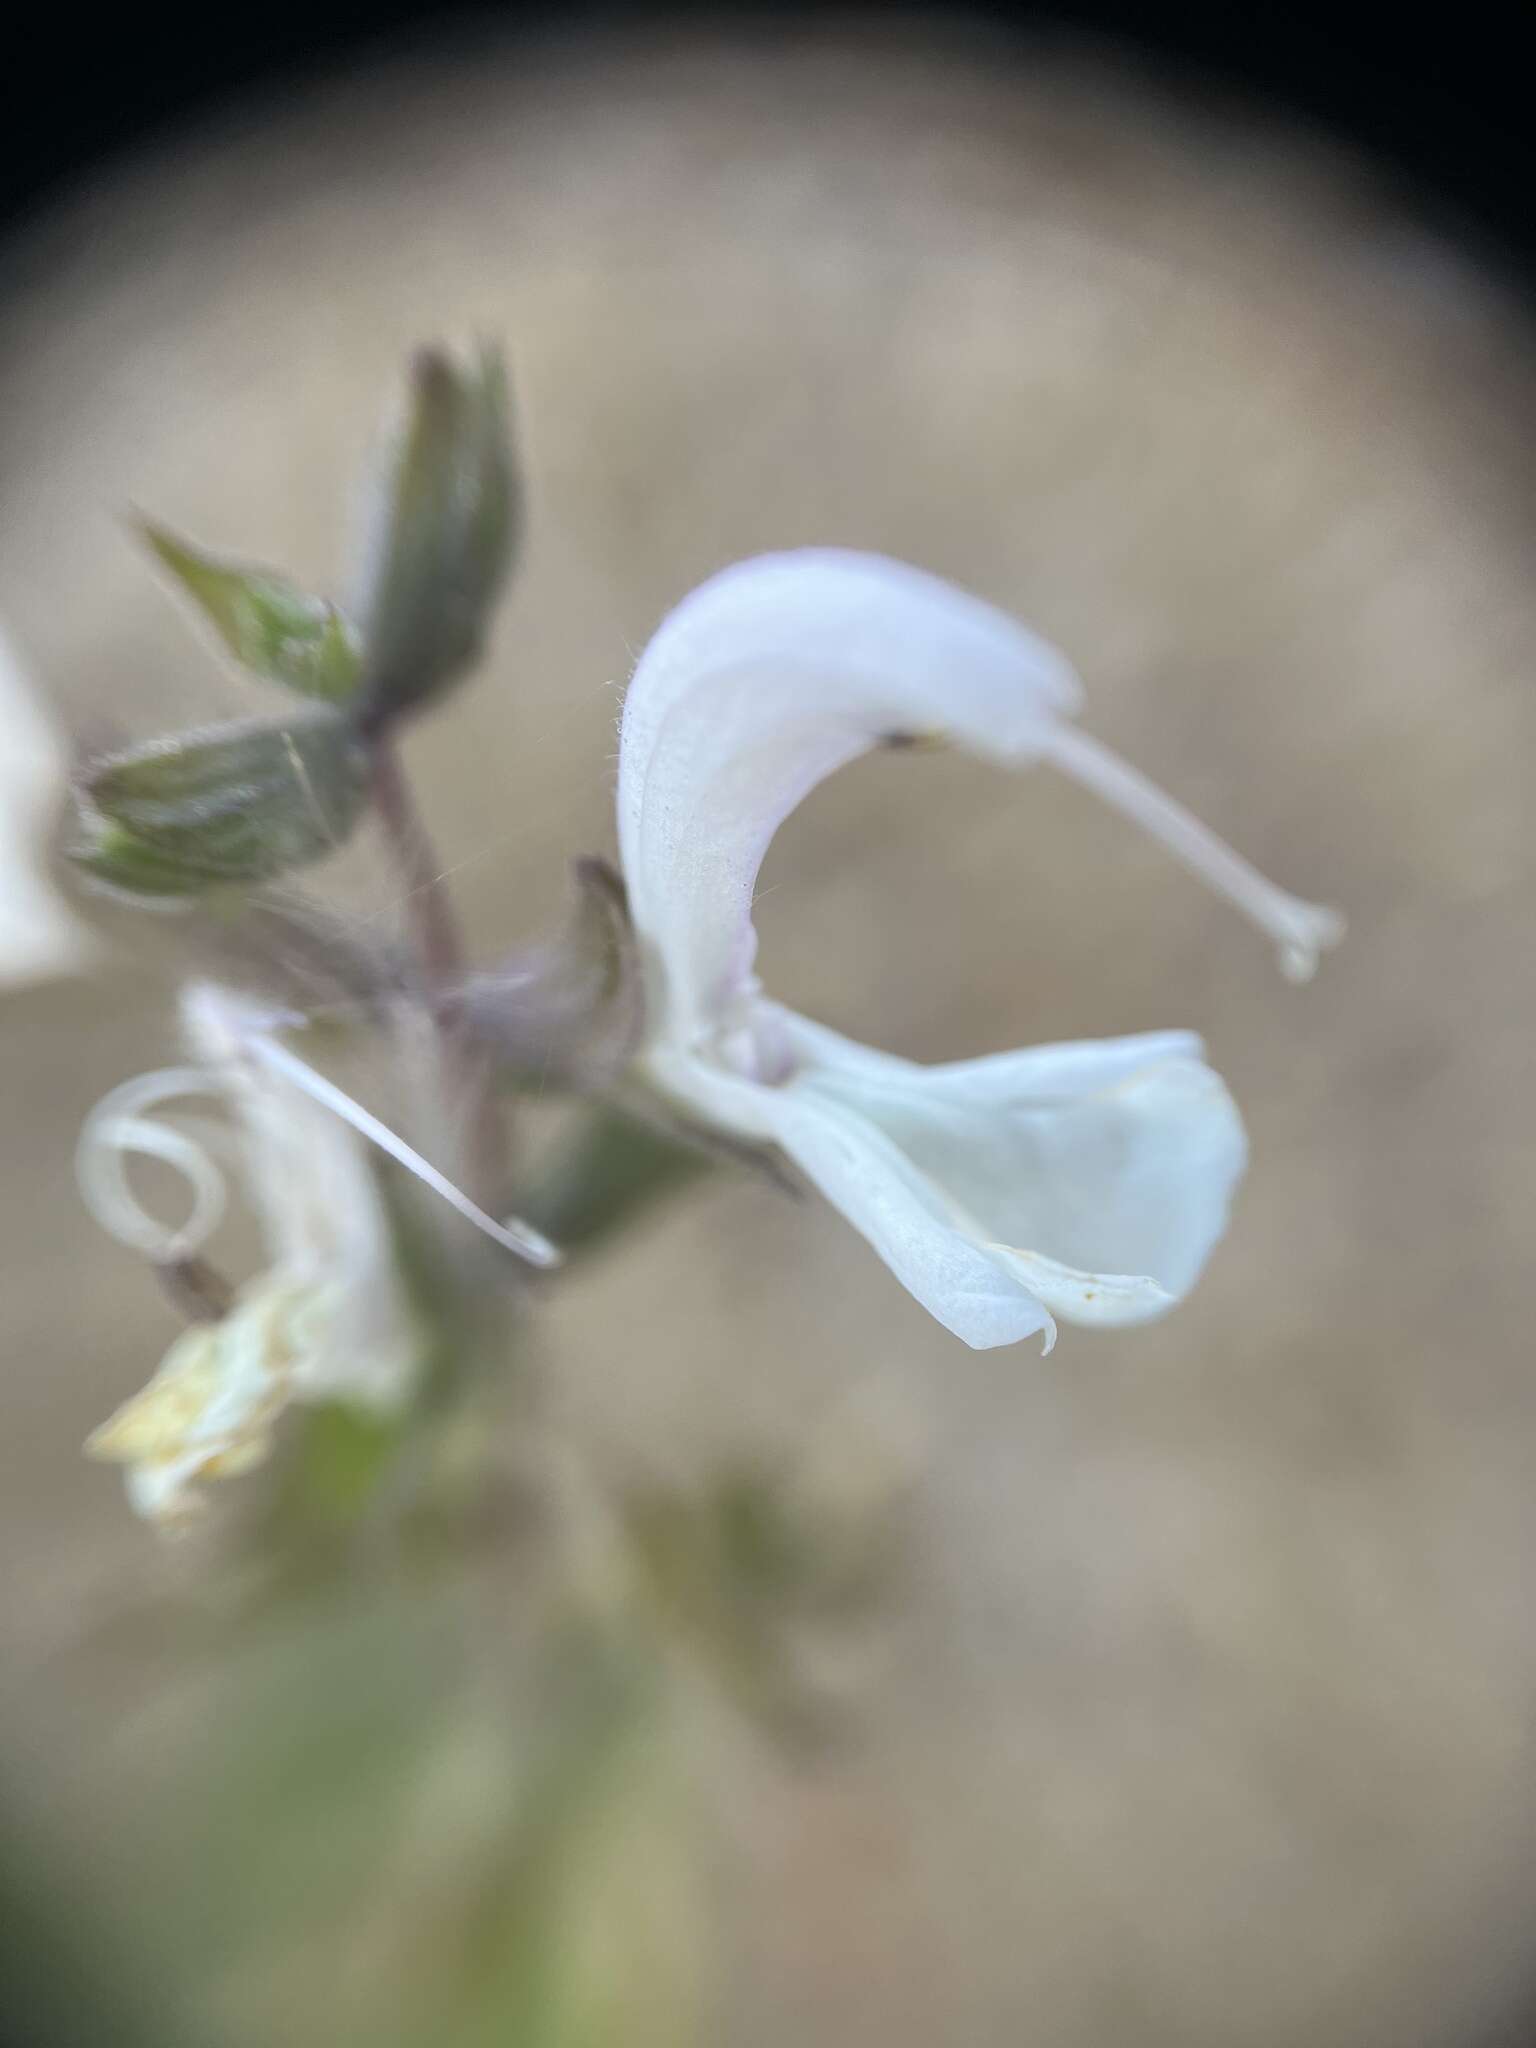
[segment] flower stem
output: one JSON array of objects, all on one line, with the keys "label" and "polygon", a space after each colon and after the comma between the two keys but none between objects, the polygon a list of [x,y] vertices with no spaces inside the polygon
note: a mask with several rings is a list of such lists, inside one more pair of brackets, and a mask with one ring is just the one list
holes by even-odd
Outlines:
[{"label": "flower stem", "polygon": [[416,803],[393,736],[386,731],[375,738],[373,754],[373,798],[381,830],[405,891],[403,906],[420,980],[441,1047],[444,1087],[465,1113],[470,1172],[476,1191],[489,1199],[505,1184],[508,1173],[504,1127],[484,1057],[466,1033],[459,999],[467,968],[466,950],[444,869]]},{"label": "flower stem", "polygon": [[373,795],[380,824],[398,873],[407,890],[404,905],[424,983],[438,1014],[451,1009],[450,991],[465,971],[465,953],[461,933],[437,854],[413,796],[394,739],[382,734],[375,742],[373,758]]}]

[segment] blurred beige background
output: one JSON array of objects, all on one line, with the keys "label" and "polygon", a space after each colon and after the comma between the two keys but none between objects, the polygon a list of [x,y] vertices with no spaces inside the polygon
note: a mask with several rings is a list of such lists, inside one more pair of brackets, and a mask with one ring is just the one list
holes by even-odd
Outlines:
[{"label": "blurred beige background", "polygon": [[[837,1389],[872,1376],[919,1415],[928,1450],[917,1594],[854,1747],[797,1781],[766,1773],[736,1814],[744,1874],[724,2038],[739,2044],[1467,2044],[1520,1996],[1534,1902],[1535,1410],[1526,1268],[1536,1219],[1530,785],[1533,752],[1529,337],[1489,281],[1319,146],[1056,56],[1017,60],[916,33],[744,48],[721,43],[426,55],[239,114],[62,208],[9,263],[0,310],[0,616],[71,718],[145,732],[251,705],[155,586],[118,521],[130,503],[201,539],[335,583],[343,486],[404,352],[421,337],[482,330],[510,341],[533,498],[530,545],[487,675],[410,748],[475,933],[490,949],[551,914],[569,854],[608,847],[618,684],[662,609],[716,565],[767,546],[841,541],[907,556],[1014,608],[1074,654],[1090,687],[1089,722],[1289,886],[1347,909],[1352,936],[1309,989],[1286,987],[1262,942],[1118,820],[1046,774],[1014,782],[956,758],[882,757],[821,790],[772,851],[760,913],[773,990],[836,1025],[924,1059],[1173,1024],[1200,1028],[1249,1117],[1254,1162],[1230,1235],[1191,1302],[1155,1329],[975,1356],[930,1324],[843,1226],[742,1182],[653,1223],[557,1302],[547,1344],[572,1414],[662,1465],[787,1429]],[[166,1059],[167,981],[152,957],[119,957],[99,982],[6,998],[0,1486],[5,1712],[69,1743],[111,1739],[101,1704],[72,1691],[67,1643],[149,1540],[77,1443],[159,1356],[171,1326],[147,1279],[81,1213],[69,1166],[79,1116],[115,1079]],[[359,916],[388,914],[388,894],[354,863],[339,883]]]}]

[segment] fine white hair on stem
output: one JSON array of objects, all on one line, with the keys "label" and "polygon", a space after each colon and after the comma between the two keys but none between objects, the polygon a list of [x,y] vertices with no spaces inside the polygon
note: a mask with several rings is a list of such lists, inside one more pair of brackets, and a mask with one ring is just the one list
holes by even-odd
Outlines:
[{"label": "fine white hair on stem", "polygon": [[1282,973],[1295,982],[1311,979],[1322,951],[1338,943],[1344,933],[1344,919],[1337,910],[1308,902],[1277,887],[1192,813],[1102,743],[1075,726],[1058,721],[1049,728],[1043,755],[1156,837],[1180,861],[1241,910],[1276,941]]},{"label": "fine white hair on stem", "polygon": [[[86,1117],[76,1151],[77,1179],[86,1204],[101,1227],[121,1242],[159,1261],[188,1258],[205,1244],[221,1221],[226,1204],[226,1179],[204,1145],[170,1124],[142,1115],[145,1110],[185,1097],[219,1095],[219,1082],[200,1068],[161,1069],[132,1079],[111,1090]],[[130,1154],[159,1159],[182,1174],[191,1192],[191,1207],[183,1224],[171,1229],[147,1210],[129,1186],[126,1162]]]},{"label": "fine white hair on stem", "polygon": [[512,1217],[500,1222],[493,1218],[391,1128],[275,1039],[255,1033],[243,1038],[244,1051],[334,1113],[413,1174],[489,1238],[538,1267],[549,1268],[561,1262],[559,1249],[530,1225]]}]

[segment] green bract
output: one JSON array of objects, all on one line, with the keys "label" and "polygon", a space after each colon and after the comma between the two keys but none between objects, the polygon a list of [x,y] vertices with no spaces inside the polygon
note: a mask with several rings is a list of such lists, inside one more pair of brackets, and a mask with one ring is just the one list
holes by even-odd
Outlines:
[{"label": "green bract", "polygon": [[221,560],[194,548],[159,527],[145,523],[141,529],[151,548],[216,631],[227,650],[249,670],[305,695],[338,704],[352,697],[361,671],[361,651],[355,629],[333,602],[307,593],[276,572]]},{"label": "green bract", "polygon": [[98,878],[134,894],[183,895],[221,884],[265,881],[314,861],[343,844],[366,803],[369,751],[339,715],[319,712],[282,722],[248,722],[171,735],[95,763],[82,777],[76,793],[85,837],[71,857]]}]

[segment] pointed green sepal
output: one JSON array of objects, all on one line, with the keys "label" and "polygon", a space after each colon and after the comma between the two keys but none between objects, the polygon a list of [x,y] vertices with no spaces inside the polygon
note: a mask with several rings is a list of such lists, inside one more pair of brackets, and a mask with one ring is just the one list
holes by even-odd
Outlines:
[{"label": "pointed green sepal", "polygon": [[362,666],[359,637],[353,625],[332,602],[306,592],[282,576],[262,568],[222,560],[193,547],[162,528],[146,522],[140,527],[146,541],[234,658],[255,673],[301,694],[333,703],[345,703],[356,689]]}]

